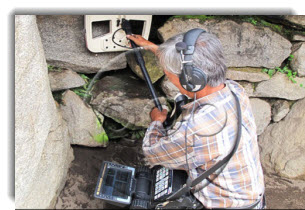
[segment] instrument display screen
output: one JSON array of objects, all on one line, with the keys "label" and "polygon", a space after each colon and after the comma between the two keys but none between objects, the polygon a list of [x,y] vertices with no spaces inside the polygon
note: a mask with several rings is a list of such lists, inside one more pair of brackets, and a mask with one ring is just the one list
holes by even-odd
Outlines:
[{"label": "instrument display screen", "polygon": [[95,197],[102,199],[104,199],[114,201],[118,201],[124,203],[130,203],[131,198],[131,194],[130,189],[131,179],[134,177],[135,169],[127,166],[124,166],[117,164],[106,162],[105,162],[102,167],[101,171],[100,172],[98,183],[96,187],[95,193]]}]

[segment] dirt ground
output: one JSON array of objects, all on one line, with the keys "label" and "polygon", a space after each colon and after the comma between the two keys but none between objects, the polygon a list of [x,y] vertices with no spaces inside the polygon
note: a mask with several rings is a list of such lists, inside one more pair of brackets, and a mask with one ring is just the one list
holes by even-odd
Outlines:
[{"label": "dirt ground", "polygon": [[[143,164],[143,155],[141,154],[140,141],[134,143],[131,141],[121,141],[119,142],[111,142],[107,148],[92,148],[75,146],[73,147],[75,159],[72,163],[68,173],[67,181],[57,201],[56,209],[113,209],[118,207],[113,206],[98,199],[93,196],[99,172],[101,165],[104,160],[111,161],[132,166]],[[284,179],[272,174],[265,174],[266,192],[266,197],[267,207],[270,209],[296,209],[305,208],[305,181],[299,181]]]}]

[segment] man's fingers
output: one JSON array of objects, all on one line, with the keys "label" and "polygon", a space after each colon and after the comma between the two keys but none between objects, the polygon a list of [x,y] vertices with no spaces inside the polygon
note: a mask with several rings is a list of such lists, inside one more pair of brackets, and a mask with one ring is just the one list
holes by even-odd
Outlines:
[{"label": "man's fingers", "polygon": [[134,41],[137,39],[138,39],[138,35],[133,34],[131,35],[126,35],[127,38]]}]

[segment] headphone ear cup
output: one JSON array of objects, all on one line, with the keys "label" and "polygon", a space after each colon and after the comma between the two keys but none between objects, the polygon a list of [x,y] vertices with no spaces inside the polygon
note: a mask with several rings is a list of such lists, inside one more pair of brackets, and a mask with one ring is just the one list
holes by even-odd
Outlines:
[{"label": "headphone ear cup", "polygon": [[191,80],[194,87],[193,91],[191,92],[196,92],[201,90],[204,89],[207,83],[207,77],[206,75],[202,70],[195,67],[194,66],[192,73],[192,80]]},{"label": "headphone ear cup", "polygon": [[197,92],[201,90],[206,86],[207,82],[207,78],[205,73],[201,70],[195,67],[193,67],[190,73],[191,74],[186,74],[184,70],[182,70],[182,72],[179,77],[179,80],[182,87],[186,90],[190,92]]},{"label": "headphone ear cup", "polygon": [[190,91],[194,89],[193,85],[188,82],[187,82],[186,78],[187,76],[183,73],[182,72],[179,76],[179,80],[181,85],[185,90]]}]

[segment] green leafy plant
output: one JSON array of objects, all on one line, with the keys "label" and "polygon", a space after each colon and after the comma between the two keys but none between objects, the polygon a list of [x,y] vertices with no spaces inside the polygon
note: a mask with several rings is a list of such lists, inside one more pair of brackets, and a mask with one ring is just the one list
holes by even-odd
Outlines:
[{"label": "green leafy plant", "polygon": [[145,135],[145,131],[143,130],[137,130],[132,132],[132,137],[130,138],[138,140],[143,138]]},{"label": "green leafy plant", "polygon": [[53,66],[48,64],[47,67],[48,67],[48,71],[55,72],[60,72],[63,70],[61,68]]},{"label": "green leafy plant", "polygon": [[[287,63],[283,68],[277,67],[273,69],[269,69],[265,68],[261,71],[268,74],[270,78],[277,72],[279,72],[285,74],[291,82],[296,83],[298,82],[295,79],[297,72],[294,71],[289,68],[290,63],[294,57],[293,55],[290,55],[287,60],[289,61]],[[300,87],[304,87],[305,88],[303,84],[300,84]]]},{"label": "green leafy plant", "polygon": [[[84,79],[85,83],[82,87],[78,88],[74,88],[72,91],[76,94],[80,96],[82,98],[89,98],[91,97],[91,93],[89,89],[88,88],[89,84],[91,83],[92,79],[91,79],[87,76],[84,74],[80,74],[80,76]],[[94,82],[96,82],[95,80]]]},{"label": "green leafy plant", "polygon": [[243,21],[251,23],[254,25],[257,25],[257,20],[255,18],[251,17],[246,17],[241,19],[243,20]]}]

